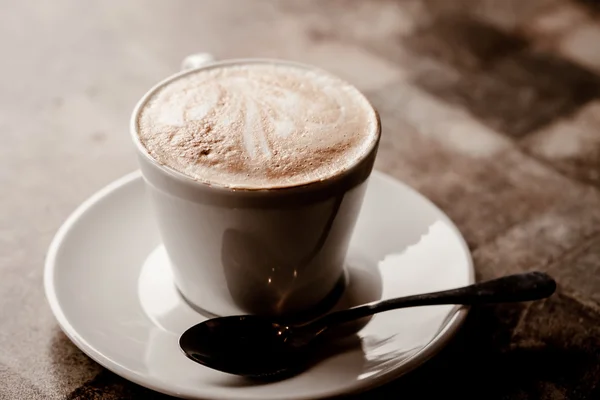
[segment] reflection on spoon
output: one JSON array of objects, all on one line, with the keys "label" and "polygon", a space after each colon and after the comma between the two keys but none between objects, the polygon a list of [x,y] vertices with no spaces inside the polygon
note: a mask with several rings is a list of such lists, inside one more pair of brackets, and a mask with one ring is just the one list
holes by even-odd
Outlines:
[{"label": "reflection on spoon", "polygon": [[378,313],[395,309],[420,306],[449,304],[476,305],[493,303],[531,301],[551,296],[556,288],[556,283],[550,276],[541,272],[529,272],[500,278],[455,289],[380,301],[331,313],[311,322],[300,325],[284,324],[266,317],[248,315],[213,318],[198,324],[185,331],[180,339],[180,346],[188,358],[208,367],[227,373],[256,378],[270,378],[286,376],[299,371],[306,367],[310,358],[314,355],[313,351],[327,336],[323,334],[335,326]]}]

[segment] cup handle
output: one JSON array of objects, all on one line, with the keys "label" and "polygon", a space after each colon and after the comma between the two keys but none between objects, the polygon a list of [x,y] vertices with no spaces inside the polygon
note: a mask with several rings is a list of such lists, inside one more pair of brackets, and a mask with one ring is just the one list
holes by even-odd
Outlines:
[{"label": "cup handle", "polygon": [[204,65],[209,64],[215,61],[215,58],[211,54],[207,53],[198,53],[187,56],[182,62],[181,65],[181,71],[198,68]]}]

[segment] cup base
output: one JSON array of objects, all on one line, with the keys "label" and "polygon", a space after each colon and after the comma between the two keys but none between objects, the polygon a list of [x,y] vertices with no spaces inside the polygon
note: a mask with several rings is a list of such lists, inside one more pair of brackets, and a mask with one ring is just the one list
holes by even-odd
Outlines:
[{"label": "cup base", "polygon": [[[317,318],[327,313],[338,303],[349,283],[349,275],[347,269],[344,268],[343,272],[333,288],[326,297],[313,307],[304,311],[288,315],[277,317],[278,320],[282,323],[293,323],[298,324],[307,322]],[[227,316],[213,313],[195,304],[188,299],[186,297],[176,285],[175,286],[177,292],[183,301],[191,308],[198,313],[207,318],[214,318]],[[247,314],[240,310],[240,314]]]}]

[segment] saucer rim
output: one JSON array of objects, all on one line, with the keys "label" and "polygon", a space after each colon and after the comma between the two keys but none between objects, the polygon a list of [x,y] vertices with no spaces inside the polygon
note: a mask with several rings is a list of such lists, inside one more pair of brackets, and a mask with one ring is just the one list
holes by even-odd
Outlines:
[{"label": "saucer rim", "polygon": [[[140,170],[135,170],[110,182],[79,204],[64,221],[55,234],[49,246],[44,265],[44,286],[45,296],[53,314],[64,334],[85,354],[104,368],[136,384],[163,394],[189,399],[199,399],[198,395],[189,394],[154,384],[154,380],[145,375],[129,369],[98,351],[77,332],[64,313],[60,304],[54,283],[57,257],[66,236],[79,219],[92,209],[94,205],[115,191],[143,178]],[[410,357],[400,366],[384,372],[378,376],[355,382],[348,386],[319,396],[327,399],[361,393],[388,383],[420,367],[443,349],[461,328],[471,307],[457,305],[449,311],[447,320],[435,336],[417,352]],[[461,232],[443,210],[422,194],[405,183],[381,171],[373,170],[372,175],[392,185],[399,185],[439,212],[440,216],[454,232],[463,250],[467,256],[468,284],[475,283],[475,271],[471,252]],[[202,393],[200,398],[215,400],[230,400],[227,396]],[[294,396],[294,400],[303,400],[314,399],[314,397]]]}]

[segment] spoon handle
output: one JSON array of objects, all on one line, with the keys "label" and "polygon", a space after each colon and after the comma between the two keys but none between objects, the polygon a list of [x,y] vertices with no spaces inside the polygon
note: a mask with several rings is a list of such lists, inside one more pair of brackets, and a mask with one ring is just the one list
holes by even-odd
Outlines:
[{"label": "spoon handle", "polygon": [[322,318],[319,322],[326,326],[346,322],[389,310],[419,306],[452,304],[471,305],[510,302],[518,302],[535,300],[549,297],[556,290],[556,282],[548,275],[542,272],[529,272],[520,274],[511,275],[484,282],[473,284],[465,287],[380,301],[332,313]]}]

